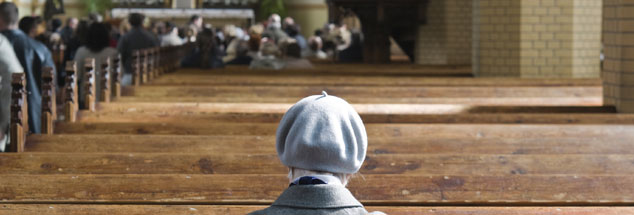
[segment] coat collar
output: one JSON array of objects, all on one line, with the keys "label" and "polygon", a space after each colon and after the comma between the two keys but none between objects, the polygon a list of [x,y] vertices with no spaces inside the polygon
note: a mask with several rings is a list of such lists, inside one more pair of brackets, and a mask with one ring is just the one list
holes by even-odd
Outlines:
[{"label": "coat collar", "polygon": [[323,184],[319,185],[314,185],[294,186],[287,188],[273,204],[273,206],[282,206],[300,208],[322,209],[329,208],[363,207],[363,205],[353,196],[351,192],[342,185],[338,184]]}]

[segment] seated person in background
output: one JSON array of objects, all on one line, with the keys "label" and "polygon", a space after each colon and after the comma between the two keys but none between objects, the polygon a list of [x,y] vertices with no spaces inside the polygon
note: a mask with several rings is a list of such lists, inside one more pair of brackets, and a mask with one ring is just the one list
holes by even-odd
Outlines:
[{"label": "seated person in background", "polygon": [[284,30],[290,38],[294,39],[300,47],[302,51],[306,50],[308,49],[308,45],[306,39],[300,34],[301,28],[294,20],[292,17],[287,17],[284,19],[283,28]]},{"label": "seated person in background", "polygon": [[54,69],[55,67],[51,52],[41,43],[27,36],[26,34],[19,30],[17,25],[19,15],[17,6],[13,3],[9,2],[0,3],[0,31],[8,40],[12,44],[14,52],[20,63],[25,73],[28,108],[28,116],[30,133],[41,133],[41,89],[42,71],[43,67],[50,67]]},{"label": "seated person in background", "polygon": [[229,65],[250,65],[253,59],[249,54],[249,45],[247,41],[242,40],[237,44],[236,51],[236,57],[232,60],[227,63]]},{"label": "seated person in background", "polygon": [[12,89],[11,84],[13,73],[22,73],[23,70],[13,50],[13,48],[9,41],[0,33],[0,152],[4,152],[9,140],[10,118],[10,110]]},{"label": "seated person in background", "polygon": [[359,171],[365,159],[367,147],[367,134],[361,118],[351,105],[342,99],[322,92],[322,95],[315,95],[303,99],[289,109],[283,117],[276,132],[276,147],[278,156],[282,163],[289,168],[288,176],[290,185],[271,206],[263,210],[250,213],[254,215],[265,214],[269,215],[284,214],[368,214],[364,207],[352,194],[346,187],[353,175]]},{"label": "seated person in background", "polygon": [[143,23],[145,19],[144,15],[137,13],[131,13],[128,18],[128,21],[133,28],[121,38],[118,44],[117,48],[121,56],[124,72],[122,77],[121,84],[124,86],[132,84],[132,78],[133,72],[132,63],[133,65],[132,59],[134,51],[158,46],[159,43],[155,36],[143,28]]},{"label": "seated person in background", "polygon": [[285,69],[312,69],[313,67],[312,63],[309,60],[301,58],[301,49],[299,45],[293,40],[289,40],[283,47],[284,47],[284,58],[283,60],[285,64]]},{"label": "seated person in background", "polygon": [[162,35],[161,36],[160,38],[162,47],[169,46],[178,46],[183,44],[184,43],[183,39],[180,38],[178,34],[179,34],[178,28],[177,28],[170,22],[166,22],[165,25],[165,29],[166,33]]},{"label": "seated person in background", "polygon": [[[100,23],[91,24],[87,33],[88,38],[90,38],[85,45],[80,47],[77,51],[75,57],[75,61],[77,65],[77,75],[79,86],[79,102],[80,106],[85,105],[84,101],[86,92],[85,87],[85,72],[84,67],[86,58],[95,58],[96,71],[95,76],[93,79],[97,90],[101,88],[101,76],[99,73],[101,72],[100,65],[106,61],[108,57],[112,57],[117,54],[117,50],[109,46],[110,42],[110,33],[106,24]],[[101,93],[95,93],[97,101],[100,99]]]},{"label": "seated person in background", "polygon": [[284,68],[284,62],[279,59],[280,52],[279,48],[275,45],[274,41],[268,40],[268,38],[263,38],[260,47],[260,51],[256,57],[251,63],[249,69],[267,69],[278,70]]},{"label": "seated person in background", "polygon": [[222,58],[223,53],[220,47],[218,46],[219,42],[217,36],[214,29],[206,27],[196,36],[196,47],[192,49],[190,53],[185,56],[182,62],[182,67],[199,68],[220,68],[224,67],[224,63],[222,62]]},{"label": "seated person in background", "polygon": [[303,56],[309,59],[316,59],[320,60],[327,59],[328,55],[323,51],[322,52],[323,44],[321,37],[314,36],[310,38],[309,39],[309,49],[305,52],[304,52]]}]

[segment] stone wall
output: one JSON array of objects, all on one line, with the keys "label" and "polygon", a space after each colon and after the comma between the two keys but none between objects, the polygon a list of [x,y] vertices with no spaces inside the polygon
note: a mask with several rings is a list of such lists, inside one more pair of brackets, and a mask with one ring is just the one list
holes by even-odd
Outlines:
[{"label": "stone wall", "polygon": [[605,59],[603,65],[602,76],[604,83],[604,104],[616,106],[619,112],[634,113],[634,0],[604,0],[603,11],[603,39]]}]

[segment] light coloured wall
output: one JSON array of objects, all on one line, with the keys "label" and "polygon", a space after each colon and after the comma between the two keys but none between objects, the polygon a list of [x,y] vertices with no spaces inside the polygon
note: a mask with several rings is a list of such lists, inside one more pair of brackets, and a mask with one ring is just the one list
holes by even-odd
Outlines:
[{"label": "light coloured wall", "polygon": [[603,7],[603,39],[605,59],[603,65],[602,76],[604,83],[604,105],[616,105],[618,112],[634,113],[634,31],[632,31],[634,24],[634,0],[605,0]]},{"label": "light coloured wall", "polygon": [[288,15],[294,18],[297,23],[302,26],[301,33],[306,37],[312,36],[315,30],[323,27],[328,21],[328,8],[325,0],[284,0]]},{"label": "light coloured wall", "polygon": [[476,0],[474,5],[477,9],[474,26],[478,40],[474,46],[474,62],[474,69],[479,76],[505,76],[535,78],[579,78],[598,77],[600,72],[600,41],[601,1],[593,0],[519,0],[515,1],[499,0]]},{"label": "light coloured wall", "polygon": [[[45,0],[0,0],[0,2],[14,2],[18,6],[19,12],[21,17],[29,15],[42,15],[43,13],[44,4]],[[55,17],[65,18],[67,16],[80,17],[85,16],[84,10],[85,8],[82,2],[78,0],[65,0],[64,2],[66,15],[59,15]]]},{"label": "light coloured wall", "polygon": [[419,26],[416,47],[416,64],[439,65],[467,65],[471,64],[472,14],[472,2],[461,0],[430,0],[426,8],[427,24]]}]

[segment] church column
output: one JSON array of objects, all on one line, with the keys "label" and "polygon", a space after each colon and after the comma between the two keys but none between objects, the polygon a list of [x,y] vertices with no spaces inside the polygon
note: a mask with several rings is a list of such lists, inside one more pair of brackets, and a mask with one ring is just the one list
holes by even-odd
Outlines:
[{"label": "church column", "polygon": [[600,41],[601,28],[600,27],[601,1],[591,0],[520,0],[516,1],[496,0],[474,0],[473,26],[474,32],[473,61],[473,68],[476,75],[481,76],[488,76],[540,78],[577,78],[598,77],[600,71],[599,67]]},{"label": "church column", "polygon": [[429,0],[427,5],[421,5],[421,14],[426,14],[426,23],[419,25],[416,46],[416,55],[415,62],[418,64],[433,65],[471,65],[472,25],[472,4],[470,1],[458,0]]},{"label": "church column", "polygon": [[604,105],[616,105],[618,112],[630,113],[634,113],[634,14],[634,0],[604,0],[603,11],[603,35],[604,53],[605,59],[603,63],[602,77],[604,82]]}]

